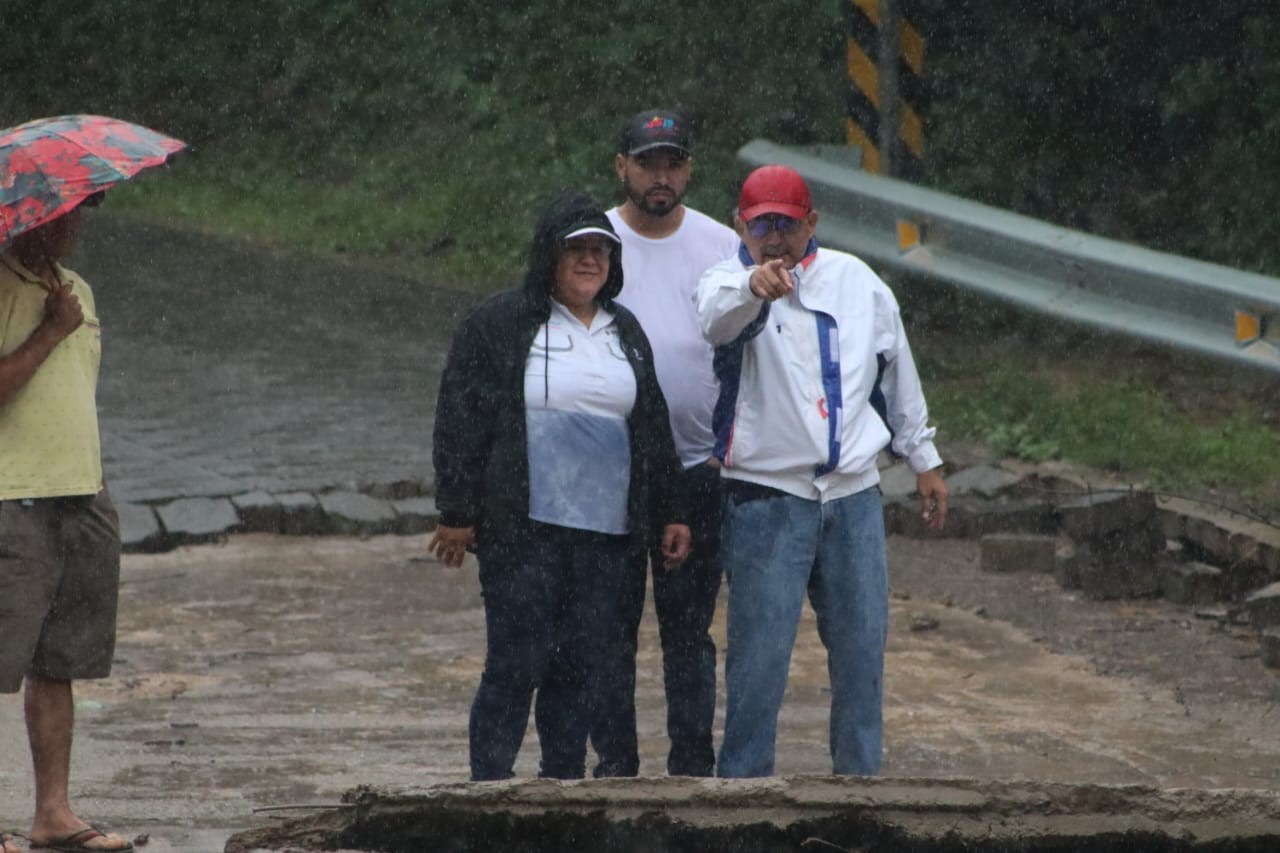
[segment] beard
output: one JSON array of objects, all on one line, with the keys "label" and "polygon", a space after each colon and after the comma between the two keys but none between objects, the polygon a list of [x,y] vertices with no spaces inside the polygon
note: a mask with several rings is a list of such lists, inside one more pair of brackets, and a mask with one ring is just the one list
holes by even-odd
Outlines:
[{"label": "beard", "polygon": [[641,191],[628,181],[626,187],[626,194],[629,201],[644,214],[649,216],[662,217],[668,215],[680,205],[683,196],[670,187],[662,185]]}]

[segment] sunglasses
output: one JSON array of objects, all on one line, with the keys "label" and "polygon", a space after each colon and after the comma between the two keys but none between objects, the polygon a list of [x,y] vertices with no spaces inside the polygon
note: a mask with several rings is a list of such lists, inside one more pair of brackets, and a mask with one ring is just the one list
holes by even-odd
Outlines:
[{"label": "sunglasses", "polygon": [[801,224],[801,220],[779,215],[765,215],[753,219],[746,223],[746,230],[753,237],[758,239],[766,236],[772,231],[776,231],[779,235],[786,236],[797,230]]}]

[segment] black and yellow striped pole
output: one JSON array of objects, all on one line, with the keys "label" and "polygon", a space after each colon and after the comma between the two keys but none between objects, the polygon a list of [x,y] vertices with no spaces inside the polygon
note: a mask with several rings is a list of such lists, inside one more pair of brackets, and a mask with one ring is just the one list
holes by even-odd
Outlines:
[{"label": "black and yellow striped pole", "polygon": [[909,0],[849,0],[848,29],[846,60],[850,83],[846,129],[847,143],[861,147],[863,168],[867,171],[904,178],[918,178],[923,172],[924,125],[921,113],[924,103],[923,67],[925,43],[919,31],[909,20]]}]

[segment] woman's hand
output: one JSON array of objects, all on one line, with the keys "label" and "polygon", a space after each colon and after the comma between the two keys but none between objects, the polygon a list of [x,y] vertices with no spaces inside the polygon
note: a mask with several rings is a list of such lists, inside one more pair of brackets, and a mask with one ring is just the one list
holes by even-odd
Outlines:
[{"label": "woman's hand", "polygon": [[669,524],[664,527],[662,544],[663,564],[665,569],[670,570],[682,564],[688,556],[691,548],[691,532],[689,526],[682,524]]},{"label": "woman's hand", "polygon": [[428,545],[428,551],[433,554],[446,565],[453,568],[460,567],[465,557],[467,549],[475,544],[475,526],[461,527],[451,527],[443,525],[438,525]]}]

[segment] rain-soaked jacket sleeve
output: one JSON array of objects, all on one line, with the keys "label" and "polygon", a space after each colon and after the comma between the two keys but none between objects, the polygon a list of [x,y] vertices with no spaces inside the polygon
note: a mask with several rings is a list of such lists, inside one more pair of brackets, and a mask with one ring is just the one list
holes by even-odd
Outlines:
[{"label": "rain-soaked jacket sleeve", "polygon": [[[436,502],[441,524],[453,527],[465,527],[479,524],[482,514],[486,462],[492,449],[494,426],[499,415],[496,389],[500,387],[495,354],[490,344],[490,336],[473,311],[455,333],[442,376],[436,408],[433,438],[433,461],[436,483]],[[519,413],[506,412],[506,416],[513,417]]]},{"label": "rain-soaked jacket sleeve", "polygon": [[943,462],[934,443],[936,429],[930,426],[927,406],[921,384],[896,301],[886,287],[876,298],[876,334],[878,355],[885,360],[881,380],[881,390],[887,403],[886,417],[893,435],[892,446],[895,453],[906,459],[909,469],[916,475],[940,466]]},{"label": "rain-soaked jacket sleeve", "polygon": [[767,310],[767,302],[751,292],[750,279],[755,268],[744,269],[739,261],[730,260],[719,263],[707,270],[700,279],[696,296],[696,306],[699,325],[705,339],[714,346],[723,346],[733,342],[745,333],[749,337],[759,330],[758,323]]}]

